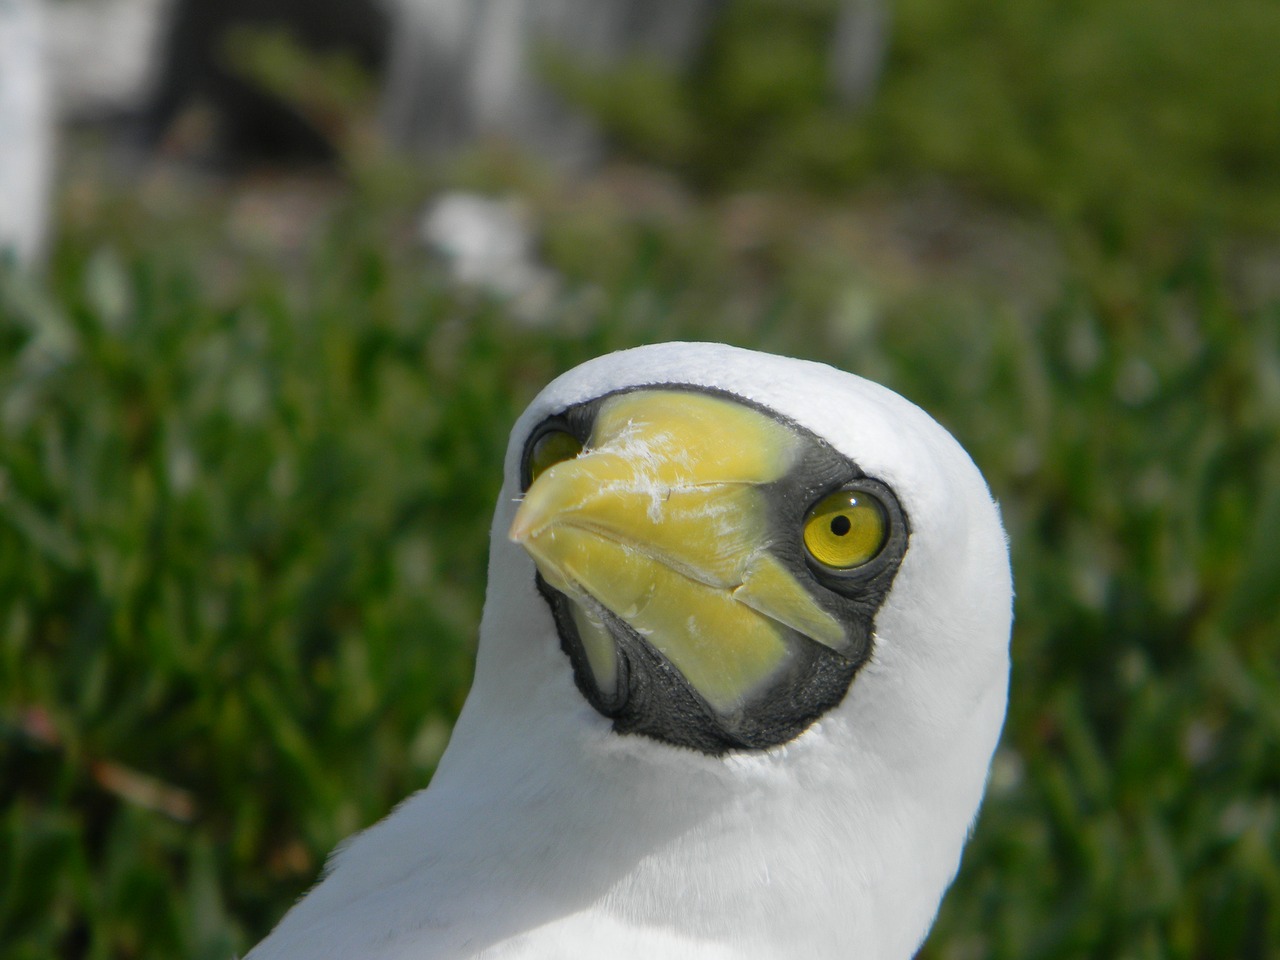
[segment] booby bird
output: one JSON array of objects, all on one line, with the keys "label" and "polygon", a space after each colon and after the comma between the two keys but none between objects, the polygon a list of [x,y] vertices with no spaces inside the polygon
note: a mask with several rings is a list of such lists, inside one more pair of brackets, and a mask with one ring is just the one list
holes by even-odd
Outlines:
[{"label": "booby bird", "polygon": [[321,881],[249,956],[249,960],[413,960],[448,958],[848,958],[898,960],[912,956],[931,924],[977,811],[1006,707],[1012,587],[1005,536],[986,482],[961,446],[921,409],[882,386],[823,365],[713,344],[671,343],[618,352],[586,363],[550,383],[514,425],[492,532],[488,584],[474,684],[430,786],[338,850]]}]

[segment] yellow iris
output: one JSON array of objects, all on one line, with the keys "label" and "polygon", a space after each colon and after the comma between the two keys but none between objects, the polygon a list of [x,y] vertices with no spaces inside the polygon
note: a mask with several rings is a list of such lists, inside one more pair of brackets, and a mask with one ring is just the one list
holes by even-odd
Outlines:
[{"label": "yellow iris", "polygon": [[578,456],[582,450],[582,444],[573,434],[560,430],[547,430],[535,442],[529,456],[529,479],[530,483],[555,464]]},{"label": "yellow iris", "polygon": [[806,548],[819,563],[832,568],[846,570],[865,564],[879,553],[886,541],[887,523],[884,509],[875,498],[862,491],[842,490],[823,498],[810,510],[804,524],[803,537]]}]

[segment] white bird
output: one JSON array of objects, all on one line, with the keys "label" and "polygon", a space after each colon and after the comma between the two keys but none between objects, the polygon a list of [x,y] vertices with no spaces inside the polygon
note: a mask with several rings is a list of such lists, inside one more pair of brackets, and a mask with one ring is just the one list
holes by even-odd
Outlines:
[{"label": "white bird", "polygon": [[53,124],[48,72],[45,61],[45,4],[37,0],[0,0],[0,267],[10,258],[28,267],[39,263],[43,253],[49,224],[50,185],[52,180]]},{"label": "white bird", "polygon": [[848,958],[892,960],[913,956],[931,924],[977,811],[1006,708],[1012,586],[1000,515],[979,472],[960,445],[922,410],[884,387],[823,365],[712,344],[672,343],[619,352],[584,364],[557,379],[536,398],[514,427],[492,532],[488,587],[473,687],[431,785],[337,850],[323,879],[249,956],[249,960],[421,960],[425,958]]}]

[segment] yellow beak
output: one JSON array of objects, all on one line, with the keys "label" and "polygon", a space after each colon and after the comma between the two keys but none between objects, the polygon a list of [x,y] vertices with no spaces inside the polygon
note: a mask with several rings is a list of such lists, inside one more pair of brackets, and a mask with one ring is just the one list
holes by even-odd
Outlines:
[{"label": "yellow beak", "polygon": [[800,452],[800,438],[791,428],[764,413],[720,396],[656,388],[616,394],[601,405],[584,453],[546,469],[531,485],[515,517],[509,536],[528,551],[547,584],[574,600],[573,616],[596,682],[606,689],[616,682],[615,651],[602,610],[623,621],[670,662],[720,715],[732,714],[788,666],[797,633],[843,653],[850,642],[838,620],[822,608],[770,550],[774,538],[763,487],[787,474]]}]

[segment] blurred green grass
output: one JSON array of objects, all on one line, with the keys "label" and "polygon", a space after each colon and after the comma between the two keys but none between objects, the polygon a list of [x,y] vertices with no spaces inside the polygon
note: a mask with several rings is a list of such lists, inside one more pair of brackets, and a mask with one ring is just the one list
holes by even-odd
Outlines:
[{"label": "blurred green grass", "polygon": [[1062,225],[1085,224],[1108,244],[1152,243],[1170,230],[1223,228],[1273,232],[1280,219],[1280,84],[1276,83],[1275,51],[1280,48],[1280,10],[1270,0],[1234,0],[1212,5],[1186,0],[902,0],[889,2],[891,33],[886,67],[871,104],[852,116],[835,103],[828,86],[827,41],[840,0],[735,0],[691,80],[640,58],[608,71],[555,61],[553,74],[561,88],[593,110],[621,148],[675,169],[707,188],[803,184],[834,191],[877,177],[901,184],[923,176],[943,176],[989,198],[1045,213]]},{"label": "blurred green grass", "polygon": [[[48,282],[0,274],[0,953],[9,958],[225,957],[252,944],[309,883],[333,845],[427,782],[468,684],[484,576],[485,541],[508,428],[525,403],[552,375],[604,350],[669,338],[719,339],[829,362],[885,383],[922,404],[958,435],[990,479],[1009,526],[1018,592],[1010,718],[986,805],[924,958],[1267,958],[1280,942],[1280,553],[1280,299],[1242,283],[1242,249],[1265,260],[1272,239],[1239,239],[1272,209],[1280,165],[1239,179],[1223,154],[1171,143],[1169,160],[1117,180],[1088,153],[1052,158],[1054,138],[1024,134],[1042,159],[1011,175],[1005,148],[1051,87],[1054,116],[1071,129],[1115,133],[1099,77],[1063,74],[1076,38],[1114,49],[1143,5],[1114,6],[900,5],[894,63],[952,63],[948,69],[890,67],[881,101],[855,134],[982,198],[952,213],[1003,238],[990,244],[962,231],[934,239],[954,262],[986,243],[995,276],[937,267],[938,253],[896,252],[886,208],[929,220],[938,207],[872,162],[862,170],[878,191],[814,197],[813,168],[757,141],[737,141],[756,171],[726,171],[710,199],[634,177],[580,187],[549,185],[518,163],[475,164],[459,181],[527,189],[545,230],[543,255],[565,280],[553,311],[533,326],[508,304],[448,286],[411,244],[421,177],[357,158],[344,187],[330,186],[280,243],[255,188],[207,191],[184,181],[111,188],[86,175],[72,182]],[[1217,76],[1212,92],[1126,73],[1174,56],[1173,27],[1142,22],[1156,53],[1107,61],[1120,100],[1169,97],[1190,117],[1215,98],[1235,107],[1210,111],[1227,138],[1266,152],[1269,133],[1253,137],[1254,74],[1207,43],[1184,55],[1191,76]],[[916,112],[926,97],[948,98],[952,127],[1005,122],[1000,135],[964,137]],[[927,131],[965,163],[872,133],[893,125]],[[830,118],[803,97],[757,130]],[[1046,257],[993,198],[1015,205],[1062,254]],[[957,94],[977,85],[1012,104],[1002,115]],[[1219,212],[1168,202],[1171,196],[1201,197]],[[1059,32],[1069,41],[1044,64],[1046,44]],[[1152,247],[1138,241],[1153,224],[1167,225]],[[982,35],[990,49],[977,58],[964,43]]]}]

